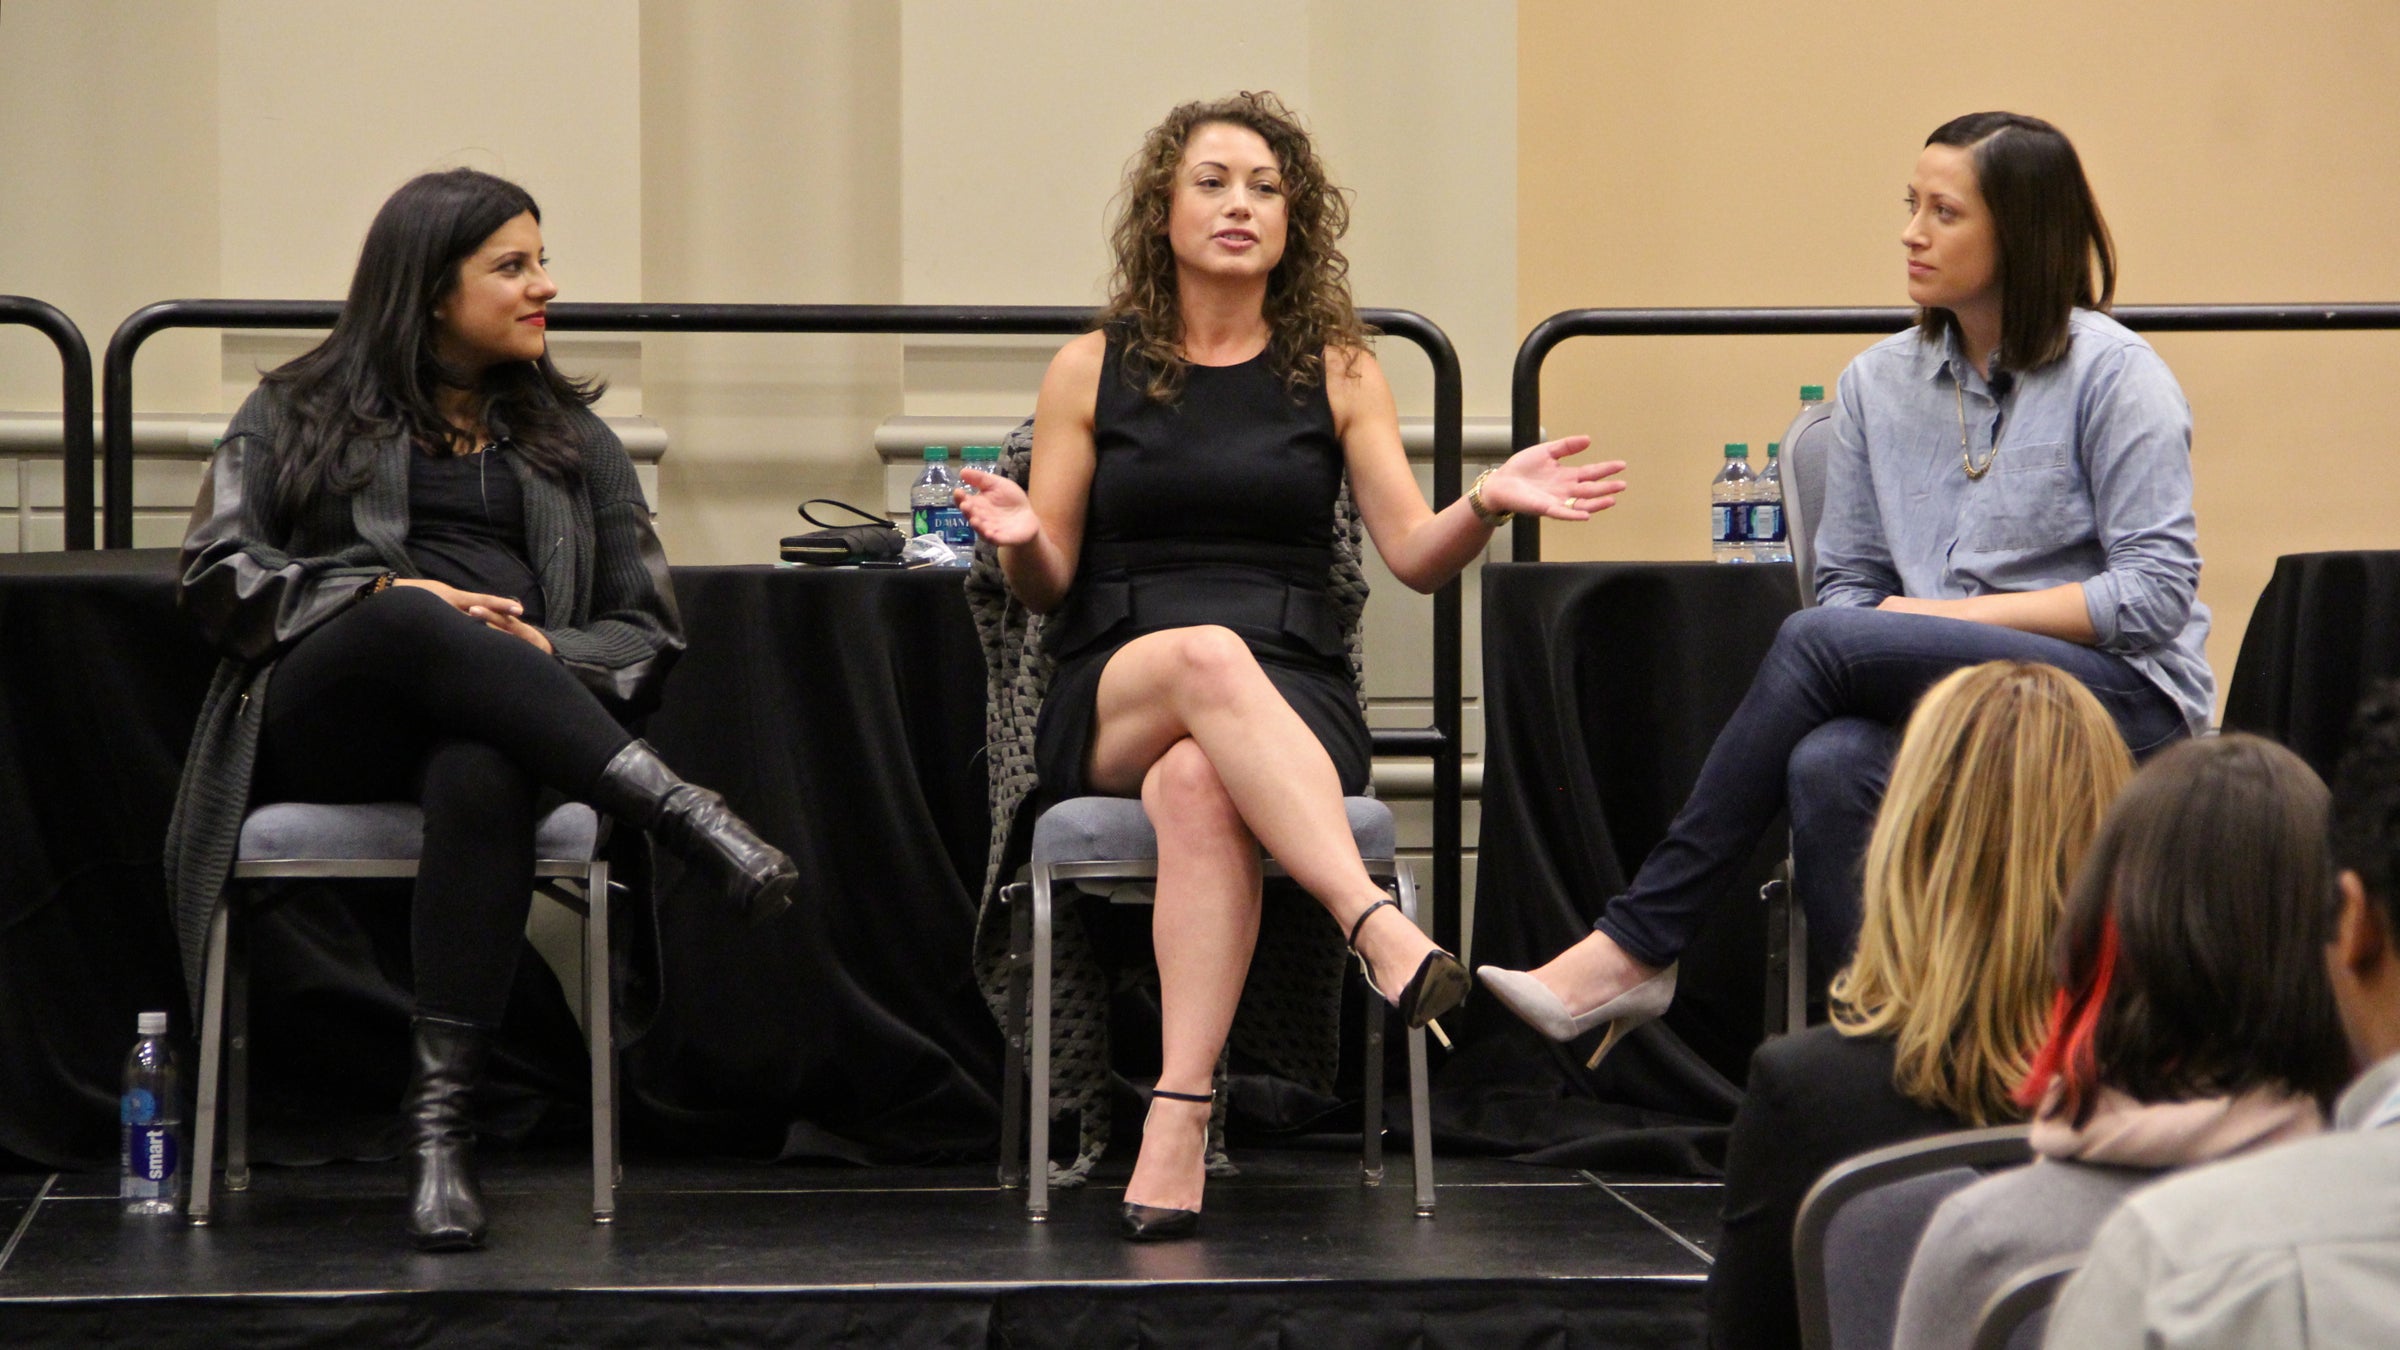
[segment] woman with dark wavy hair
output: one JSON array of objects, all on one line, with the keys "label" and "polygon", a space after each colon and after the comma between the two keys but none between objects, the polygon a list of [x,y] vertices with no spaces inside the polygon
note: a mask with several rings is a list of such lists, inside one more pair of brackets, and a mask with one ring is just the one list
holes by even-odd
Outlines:
[{"label": "woman with dark wavy hair", "polygon": [[617,438],[589,408],[600,388],[562,376],[546,351],[547,304],[558,292],[546,269],[538,207],[520,186],[472,169],[421,175],[394,192],[371,224],[342,314],[324,343],[268,375],[235,416],[206,476],[183,547],[180,600],[223,654],[185,765],[166,860],[191,988],[250,803],[418,801],[426,837],[412,903],[413,1075],[406,1101],[413,1240],[426,1250],[479,1246],[487,1224],[472,1165],[471,1097],[510,989],[531,899],[534,829],[546,793],[588,802],[642,828],[710,876],[755,920],[787,906],[797,875],[786,855],[757,838],[713,792],[682,782],[618,720],[648,707],[684,642],[666,568],[636,476]]},{"label": "woman with dark wavy hair", "polygon": [[2065,670],[2099,697],[2138,760],[2207,726],[2214,705],[2192,491],[2189,405],[2157,352],[2105,313],[2115,292],[2116,253],[2074,147],[2054,125],[2026,115],[1990,111],[1952,119],[1927,137],[1905,191],[1904,278],[1920,322],[1856,357],[1839,379],[1814,580],[1818,604],[1787,619],[1745,697],[1711,749],[1688,801],[1623,893],[1608,900],[1590,935],[1535,971],[1480,970],[1489,989],[1536,1029],[1560,1042],[1601,1029],[1595,1060],[1673,1000],[1677,956],[1737,877],[1764,832],[1789,806],[1795,890],[1809,917],[1812,977],[1841,967],[1859,923],[1859,865],[1907,714],[1925,689],[1954,669],[1996,659],[2035,662]]},{"label": "woman with dark wavy hair", "polygon": [[1370,747],[1329,590],[1336,502],[1345,482],[1382,557],[1404,584],[1429,592],[1455,575],[1515,510],[1581,521],[1614,501],[1618,464],[1565,466],[1589,441],[1577,436],[1521,451],[1442,513],[1428,509],[1406,460],[1393,399],[1351,302],[1339,243],[1349,211],[1295,116],[1271,93],[1178,106],[1132,159],[1115,230],[1115,290],[1099,329],[1066,345],[1049,367],[1037,402],[1029,485],[974,471],[960,503],[979,533],[998,544],[1009,588],[1046,619],[1045,640],[1061,660],[1038,722],[1035,757],[1045,796],[1138,795],[1158,831],[1159,874],[1153,923],[1163,1024],[1163,1062],[1121,1219],[1134,1240],[1184,1236],[1198,1226],[1213,1074],[1258,937],[1261,845],[1333,916],[1380,992],[1419,1027],[1465,997],[1467,972],[1386,901],[1359,861],[1341,799],[1367,785]]}]

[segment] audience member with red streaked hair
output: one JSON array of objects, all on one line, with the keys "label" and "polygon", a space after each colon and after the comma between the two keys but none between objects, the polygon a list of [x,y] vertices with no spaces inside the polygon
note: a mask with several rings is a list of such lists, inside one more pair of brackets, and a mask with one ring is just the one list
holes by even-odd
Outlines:
[{"label": "audience member with red streaked hair", "polygon": [[2293,1350],[2400,1345],[2400,1128],[2400,1027],[2400,684],[2387,683],[2362,706],[2333,787],[2331,839],[2337,878],[2314,923],[2331,989],[2359,1074],[2337,1102],[2332,1130],[2317,1139],[2177,1176],[2132,1198],[2104,1224],[2050,1319],[2048,1345],[2083,1350],[2170,1345],[2186,1350],[2271,1346]]},{"label": "audience member with red streaked hair", "polygon": [[2040,1261],[2080,1251],[2125,1195],[2169,1172],[2315,1134],[2322,1128],[2322,1107],[2347,1076],[2347,1059],[2320,955],[2316,918],[2332,885],[2325,787],[2301,759],[2271,741],[2235,734],[2174,747],[2137,775],[2111,812],[2071,893],[2059,937],[2061,984],[2045,1039],[2019,1097],[2032,1111],[2034,1164],[1980,1181],[1942,1204],[1920,1243],[1902,1296],[1895,1346],[1907,1350],[1970,1344],[1976,1309],[2012,1275]]}]

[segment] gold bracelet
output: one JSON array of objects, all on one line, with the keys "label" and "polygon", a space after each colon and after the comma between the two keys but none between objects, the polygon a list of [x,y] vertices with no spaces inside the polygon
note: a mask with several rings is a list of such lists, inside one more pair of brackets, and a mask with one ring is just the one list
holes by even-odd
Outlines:
[{"label": "gold bracelet", "polygon": [[1475,481],[1467,493],[1467,499],[1471,509],[1479,521],[1488,528],[1496,529],[1512,520],[1515,513],[1506,511],[1495,511],[1487,506],[1483,498],[1483,490],[1487,481],[1497,470],[1488,468]]}]

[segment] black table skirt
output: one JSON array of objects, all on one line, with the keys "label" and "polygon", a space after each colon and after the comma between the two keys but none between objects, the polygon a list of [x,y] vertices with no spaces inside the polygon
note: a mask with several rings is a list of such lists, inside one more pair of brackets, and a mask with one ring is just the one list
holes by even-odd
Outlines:
[{"label": "black table skirt", "polygon": [[[1783,619],[1798,607],[1789,565],[1732,566],[1703,563],[1491,564],[1483,574],[1485,754],[1473,959],[1516,968],[1541,962],[1581,937],[1659,839],[1688,795],[1705,755],[1744,693]],[[1678,1136],[1704,1160],[1718,1143],[1706,1130],[1662,1127],[1726,1122],[1763,1021],[1764,921],[1757,891],[1785,854],[1785,830],[1779,821],[1764,837],[1740,879],[1715,902],[1710,921],[1682,958],[1677,1001],[1665,1020],[1631,1036],[1596,1073],[1586,1073],[1579,1054],[1542,1043],[1486,998],[1470,1005],[1476,1055],[1538,1100],[1518,1103],[1522,1120],[1546,1110],[1550,1157],[1617,1163],[1629,1158],[1673,1165]]]},{"label": "black table skirt", "polygon": [[2375,682],[2400,676],[2400,551],[2355,551],[2281,556],[2245,631],[2225,704],[2224,727],[2268,736],[2288,745],[2331,781],[2356,707]]},{"label": "black table skirt", "polygon": [[[792,914],[754,931],[662,858],[655,913],[636,903],[619,926],[647,1025],[625,1048],[626,1135],[637,1146],[875,1161],[988,1154],[996,1135],[999,1037],[972,984],[968,954],[985,846],[982,663],[956,572],[830,572],[733,566],[674,569],[690,643],[644,733],[684,775],[715,788],[797,862],[804,879]],[[139,1010],[188,1008],[161,881],[160,854],[177,775],[214,659],[173,605],[172,552],[27,555],[0,561],[0,1153],[49,1166],[91,1166],[111,1159],[118,1071]],[[257,928],[254,1050],[260,1156],[293,1160],[389,1152],[406,1045],[406,887],[349,883],[279,904]],[[501,1134],[578,1130],[586,1070],[564,994],[541,961],[523,958],[486,1107]]]}]

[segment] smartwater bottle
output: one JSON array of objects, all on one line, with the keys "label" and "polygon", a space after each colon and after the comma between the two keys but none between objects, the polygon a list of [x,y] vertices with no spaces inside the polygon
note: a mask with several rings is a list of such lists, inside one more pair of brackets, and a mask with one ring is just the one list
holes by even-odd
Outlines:
[{"label": "smartwater bottle", "polygon": [[1711,482],[1711,547],[1713,560],[1722,563],[1745,563],[1753,561],[1750,540],[1752,489],[1755,481],[1747,462],[1748,448],[1747,443],[1729,443],[1724,446],[1724,465]]},{"label": "smartwater bottle", "polygon": [[948,449],[941,446],[930,446],[923,451],[924,468],[910,489],[911,519],[910,536],[941,532],[941,523],[935,518],[938,512],[955,510],[952,494],[956,485],[948,469]]},{"label": "smartwater bottle", "polygon": [[176,1213],[184,1188],[183,1126],[179,1077],[172,1050],[166,1039],[168,1017],[165,1012],[141,1012],[137,1018],[138,1038],[125,1063],[121,1101],[121,1202],[125,1214],[165,1215]]},{"label": "smartwater bottle", "polygon": [[1767,448],[1766,464],[1753,487],[1751,522],[1753,560],[1759,562],[1791,562],[1793,558],[1788,537],[1788,522],[1784,513],[1780,471],[1779,442],[1769,442]]}]

